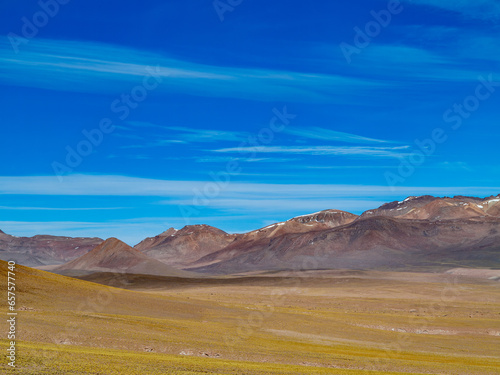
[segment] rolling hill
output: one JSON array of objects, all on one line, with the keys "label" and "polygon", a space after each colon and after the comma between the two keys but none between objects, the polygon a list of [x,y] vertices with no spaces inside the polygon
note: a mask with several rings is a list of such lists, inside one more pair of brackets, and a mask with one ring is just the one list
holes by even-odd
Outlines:
[{"label": "rolling hill", "polygon": [[171,276],[188,276],[193,275],[188,272],[178,270],[159,261],[151,258],[121,241],[115,238],[109,238],[101,244],[88,253],[74,260],[57,267],[52,270],[56,272],[66,274],[79,274],[94,272],[103,272],[126,273]]}]

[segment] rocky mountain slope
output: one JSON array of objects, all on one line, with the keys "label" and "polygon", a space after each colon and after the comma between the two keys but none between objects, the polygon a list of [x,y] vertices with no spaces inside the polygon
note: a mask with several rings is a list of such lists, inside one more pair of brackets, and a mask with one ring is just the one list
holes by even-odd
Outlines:
[{"label": "rocky mountain slope", "polygon": [[485,198],[481,198],[458,196],[451,198],[440,198],[429,196],[413,197],[409,197],[402,201],[397,201],[385,204],[377,209],[364,212],[360,217],[363,218],[377,216],[384,216],[411,219],[432,220],[430,221],[477,217],[500,217],[500,195]]},{"label": "rocky mountain slope", "polygon": [[257,230],[242,234],[229,234],[219,229],[206,225],[190,225],[178,230],[171,228],[159,235],[151,238],[146,238],[134,247],[145,254],[174,267],[185,268],[201,258],[217,252],[222,249],[242,248],[250,244],[257,244],[268,239],[290,233],[302,233],[327,229],[353,222],[358,216],[340,210],[326,210],[317,213],[296,217],[284,222],[273,224]]},{"label": "rocky mountain slope", "polygon": [[171,266],[182,268],[204,256],[226,247],[235,239],[235,235],[229,234],[219,229],[206,225],[190,225],[178,230],[171,228],[155,237],[147,238],[139,243],[134,248],[153,258]]},{"label": "rocky mountain slope", "polygon": [[192,269],[199,272],[228,273],[264,270],[293,269],[337,269],[341,268],[360,269],[386,268],[403,270],[434,265],[450,269],[456,265],[500,267],[500,218],[480,218],[441,220],[435,222],[378,216],[373,218],[360,219],[346,225],[326,230],[314,232],[285,234],[265,241],[258,241],[241,246],[229,247],[200,259],[192,265]]},{"label": "rocky mountain slope", "polygon": [[[204,257],[193,263],[189,268],[201,272],[227,273],[260,270],[310,268],[377,268],[384,267],[404,269],[430,265],[445,267],[456,264],[500,267],[500,195],[486,198],[479,198],[458,196],[451,198],[438,198],[430,196],[414,197],[385,204],[377,209],[366,211],[359,217],[351,217],[328,228],[319,227],[301,232],[279,232],[278,227],[285,224],[276,224],[263,230],[268,232],[273,229],[272,235],[251,237],[245,233],[246,241],[236,241],[227,247]],[[295,221],[301,217],[290,220]]]}]

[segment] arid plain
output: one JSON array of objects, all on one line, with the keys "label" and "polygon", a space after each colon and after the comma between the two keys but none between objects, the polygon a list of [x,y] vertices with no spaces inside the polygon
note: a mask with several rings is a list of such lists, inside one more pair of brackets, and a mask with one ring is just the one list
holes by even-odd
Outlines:
[{"label": "arid plain", "polygon": [[[21,266],[17,266],[18,306],[18,348],[17,369],[11,369],[2,362],[2,374],[343,374],[498,374],[500,370],[500,296],[498,282],[488,273],[469,276],[467,270],[450,273],[423,273],[331,270],[327,271],[293,271],[199,279],[96,273],[84,277],[93,282],[71,278]],[[2,284],[6,279],[7,263],[0,263]],[[6,332],[7,324],[2,320],[2,330]],[[2,347],[7,348],[7,340],[2,340]]]}]

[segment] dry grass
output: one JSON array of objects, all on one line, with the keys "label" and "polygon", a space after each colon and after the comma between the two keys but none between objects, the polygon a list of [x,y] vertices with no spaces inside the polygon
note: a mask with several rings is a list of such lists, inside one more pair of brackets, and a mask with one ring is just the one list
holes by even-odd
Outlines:
[{"label": "dry grass", "polygon": [[[498,374],[500,370],[500,295],[498,282],[463,278],[449,275],[370,272],[323,272],[293,275],[280,273],[263,277],[226,278],[212,281],[133,276],[119,284],[133,290],[117,289],[18,266],[18,307],[27,308],[18,315],[18,374],[298,374],[359,374],[376,369],[381,373],[470,374]],[[117,280],[109,275],[98,275],[93,279],[106,284]],[[4,289],[6,265],[2,261],[0,276]],[[2,362],[2,369],[6,374],[10,370]]]}]

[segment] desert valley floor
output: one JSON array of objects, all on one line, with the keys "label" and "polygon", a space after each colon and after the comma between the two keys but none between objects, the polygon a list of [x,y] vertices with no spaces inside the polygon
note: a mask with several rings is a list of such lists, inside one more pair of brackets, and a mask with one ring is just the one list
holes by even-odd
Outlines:
[{"label": "desert valley floor", "polygon": [[[500,374],[500,293],[497,270],[487,272],[460,270],[450,273],[421,273],[343,270],[259,273],[195,279],[155,276],[122,275],[110,273],[95,273],[80,280],[17,265],[18,310],[17,369],[10,369],[3,360],[1,372],[7,374],[310,374]],[[2,288],[6,281],[7,263],[0,261]],[[2,331],[7,332],[7,321],[2,319]],[[2,350],[8,348],[8,340],[2,339]]]}]

